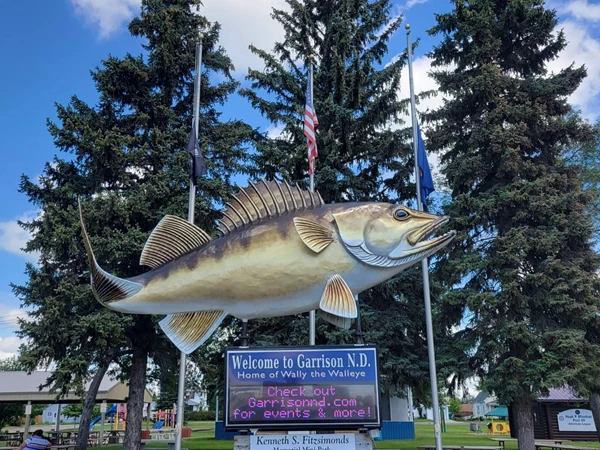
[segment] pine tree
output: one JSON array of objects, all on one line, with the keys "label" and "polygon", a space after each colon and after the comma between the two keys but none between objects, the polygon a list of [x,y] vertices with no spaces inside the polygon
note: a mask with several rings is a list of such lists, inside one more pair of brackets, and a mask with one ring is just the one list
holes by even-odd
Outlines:
[{"label": "pine tree", "polygon": [[[407,200],[415,196],[415,186],[409,182],[414,166],[411,142],[411,129],[400,119],[408,103],[399,99],[400,72],[406,60],[405,54],[392,58],[388,53],[387,44],[401,24],[401,17],[391,17],[392,2],[388,0],[288,0],[289,11],[274,10],[272,16],[283,27],[285,39],[275,44],[272,51],[249,46],[264,62],[264,71],[249,69],[250,87],[240,91],[263,116],[283,130],[279,137],[257,139],[253,175],[308,187],[307,143],[302,129],[309,62],[314,54],[314,102],[319,124],[317,130],[318,157],[315,174],[315,187],[327,203],[346,201],[390,201]],[[424,398],[429,389],[428,366],[425,340],[422,280],[420,268],[407,271],[382,285],[360,295],[361,319],[366,341],[380,345],[382,386],[391,393],[401,395],[406,386],[412,386],[416,396]],[[308,345],[308,314],[298,316],[248,321],[250,345]],[[217,346],[195,355],[204,371],[210,366],[218,383],[211,382],[212,377],[205,378],[209,388],[222,391],[220,371],[222,347]],[[354,343],[353,330],[340,330],[318,318],[316,344]],[[222,346],[239,342],[239,323],[233,322],[233,338],[222,341]]]},{"label": "pine tree", "polygon": [[465,313],[469,323],[461,333],[472,349],[471,363],[483,378],[483,388],[497,394],[499,401],[509,405],[521,450],[534,450],[532,402],[549,388],[574,382],[585,363],[585,354],[595,347],[586,339],[585,332],[598,310],[598,257],[590,247],[593,224],[588,212],[592,195],[581,188],[580,166],[564,162],[565,152],[593,138],[590,126],[574,115],[566,99],[580,84],[586,75],[585,68],[572,65],[556,74],[547,72],[546,63],[557,56],[567,44],[563,32],[554,33],[557,20],[555,11],[545,9],[541,0],[455,0],[453,11],[436,16],[437,24],[428,33],[442,36],[442,42],[431,52],[434,68],[432,75],[449,99],[437,110],[425,115],[432,125],[428,149],[440,151],[444,174],[452,193],[452,200],[445,210],[459,233],[436,267],[436,276],[447,286],[443,304],[459,321]]},{"label": "pine tree", "polygon": [[108,58],[91,74],[101,98],[96,106],[90,106],[74,95],[67,106],[57,105],[59,124],[47,124],[56,145],[65,155],[47,164],[39,184],[23,175],[20,189],[42,211],[40,217],[23,225],[34,235],[27,248],[41,252],[40,264],[27,266],[28,283],[13,287],[23,305],[35,309],[32,318],[21,325],[21,335],[32,341],[23,358],[30,364],[55,362],[60,375],[59,387],[90,376],[90,365],[101,365],[110,349],[129,382],[128,421],[125,449],[137,449],[142,427],[142,412],[148,357],[166,338],[155,325],[160,317],[121,314],[105,309],[92,297],[89,284],[89,269],[82,240],[77,207],[79,198],[97,258],[108,271],[122,277],[134,276],[148,269],[139,265],[140,254],[148,235],[166,213],[187,218],[190,158],[186,146],[192,125],[192,107],[195,48],[200,30],[204,35],[199,144],[207,161],[208,175],[198,179],[195,223],[210,233],[215,231],[216,205],[232,190],[231,177],[244,169],[245,144],[253,131],[241,121],[221,122],[217,108],[239,85],[230,75],[231,61],[218,43],[220,27],[193,12],[194,0],[143,0],[140,16],[133,19],[129,26],[130,34],[144,39],[145,55]]}]

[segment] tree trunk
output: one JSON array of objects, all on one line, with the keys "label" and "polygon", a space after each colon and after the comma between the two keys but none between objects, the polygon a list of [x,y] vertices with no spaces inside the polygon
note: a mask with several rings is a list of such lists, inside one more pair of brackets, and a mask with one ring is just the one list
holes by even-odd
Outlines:
[{"label": "tree trunk", "polygon": [[511,404],[511,408],[515,416],[515,421],[518,425],[517,432],[518,446],[519,450],[535,450],[534,426],[533,422],[532,399],[526,394],[524,394],[515,399]]},{"label": "tree trunk", "polygon": [[133,353],[131,371],[129,385],[129,394],[127,404],[127,417],[126,430],[124,442],[124,450],[139,450],[143,420],[144,395],[146,384],[146,375],[148,351],[144,343],[134,342],[132,346]]},{"label": "tree trunk", "polygon": [[102,380],[113,358],[108,358],[106,362],[99,367],[93,378],[85,397],[80,421],[78,431],[75,450],[86,450],[88,446],[89,428],[91,421],[91,417],[95,405],[97,393],[99,389]]},{"label": "tree trunk", "polygon": [[590,396],[590,408],[593,414],[595,424],[598,435],[600,441],[600,394],[596,393],[592,393]]}]

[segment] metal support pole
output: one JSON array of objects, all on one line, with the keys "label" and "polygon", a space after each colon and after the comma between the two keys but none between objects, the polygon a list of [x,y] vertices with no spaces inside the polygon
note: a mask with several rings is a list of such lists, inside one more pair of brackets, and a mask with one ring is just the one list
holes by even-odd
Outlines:
[{"label": "metal support pole", "polygon": [[219,395],[217,391],[216,400],[216,405],[215,410],[216,408],[215,415],[215,422],[218,422],[219,420]]},{"label": "metal support pole", "polygon": [[105,413],[107,406],[105,399],[102,403],[101,408],[101,423],[99,435],[99,444],[101,447],[104,443],[104,432],[106,413]]},{"label": "metal support pole", "polygon": [[[309,345],[314,346],[316,341],[316,310],[311,310],[309,314]],[[314,104],[313,86],[314,84],[313,71],[313,67],[314,55],[310,55],[311,65],[311,75],[310,73],[311,81],[311,97],[313,100],[313,106]],[[314,194],[314,167],[310,176],[310,192]],[[316,135],[316,129],[315,132]]]},{"label": "metal support pole", "polygon": [[249,338],[248,334],[247,319],[243,319],[242,322],[241,344],[241,347],[247,347]]},{"label": "metal support pole", "polygon": [[[316,310],[311,310],[309,314],[309,345],[314,347],[316,340]],[[312,194],[314,191],[314,174],[310,174],[310,190]]]},{"label": "metal support pole", "polygon": [[[177,403],[177,413],[176,418],[177,422],[175,430],[176,435],[175,450],[181,450],[182,438],[182,432],[184,416],[184,396],[185,386],[186,364],[187,355],[182,351],[180,355],[179,380]],[[201,78],[202,52],[202,47],[203,35],[201,32],[199,36],[199,41],[196,47],[196,62],[195,73],[194,96],[193,124],[195,133],[199,140],[198,134],[199,130],[199,118]],[[195,205],[196,187],[193,179],[190,179],[188,217],[188,221],[193,224],[195,215]]]},{"label": "metal support pole", "polygon": [[[434,427],[435,442],[436,450],[442,450],[442,443],[440,429],[440,412],[438,395],[437,378],[435,359],[433,330],[429,280],[428,263],[426,257],[422,261],[423,284],[425,308],[428,354],[430,373],[430,378]],[[415,162],[415,175],[418,210],[423,212],[423,205],[421,200],[420,187],[420,180],[418,162],[417,122],[416,115],[415,99],[413,83],[412,58],[412,51],[410,41],[410,25],[406,24],[409,78],[413,139],[413,146]]]},{"label": "metal support pole", "polygon": [[357,316],[355,324],[355,343],[358,344],[364,344],[364,333],[362,329],[360,314],[359,298],[358,295],[355,295],[355,299],[357,310]]}]

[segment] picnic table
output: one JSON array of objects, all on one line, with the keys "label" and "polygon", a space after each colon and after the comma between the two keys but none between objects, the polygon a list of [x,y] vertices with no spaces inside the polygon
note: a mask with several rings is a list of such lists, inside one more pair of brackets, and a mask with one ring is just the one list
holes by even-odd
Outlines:
[{"label": "picnic table", "polygon": [[550,442],[536,442],[535,444],[536,450],[546,449],[557,450],[598,450],[597,448],[593,448],[580,446],[575,444],[576,445],[570,445],[558,444]]},{"label": "picnic table", "polygon": [[[472,445],[468,446],[460,445],[443,445],[441,450],[503,450],[502,447],[498,446]],[[424,445],[418,447],[418,450],[435,450],[435,445]]]},{"label": "picnic table", "polygon": [[75,449],[76,445],[75,443],[71,443],[73,444],[69,444],[53,445],[50,447],[53,449],[66,450],[71,449],[69,448]]},{"label": "picnic table", "polygon": [[[560,445],[564,442],[570,442],[569,440],[559,439],[546,439],[542,440],[536,440],[536,449],[538,446],[542,447],[548,444],[556,444]],[[499,438],[489,438],[492,440],[498,442],[502,445],[502,449],[505,450],[505,443],[508,441],[516,442],[517,440],[516,438],[503,437]]]},{"label": "picnic table", "polygon": [[146,448],[146,444],[156,443],[167,444],[167,450],[175,450],[175,442],[177,442],[173,439],[142,439],[140,443],[140,450],[151,450],[151,448],[150,447]]}]

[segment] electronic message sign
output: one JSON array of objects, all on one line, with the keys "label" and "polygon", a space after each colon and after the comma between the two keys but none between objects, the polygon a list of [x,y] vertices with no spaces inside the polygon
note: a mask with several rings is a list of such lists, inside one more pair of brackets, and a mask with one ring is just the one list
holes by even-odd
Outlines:
[{"label": "electronic message sign", "polygon": [[226,390],[225,429],[232,430],[256,428],[263,429],[329,429],[376,428],[380,427],[378,374],[377,365],[377,347],[370,345],[337,346],[226,348]]}]

